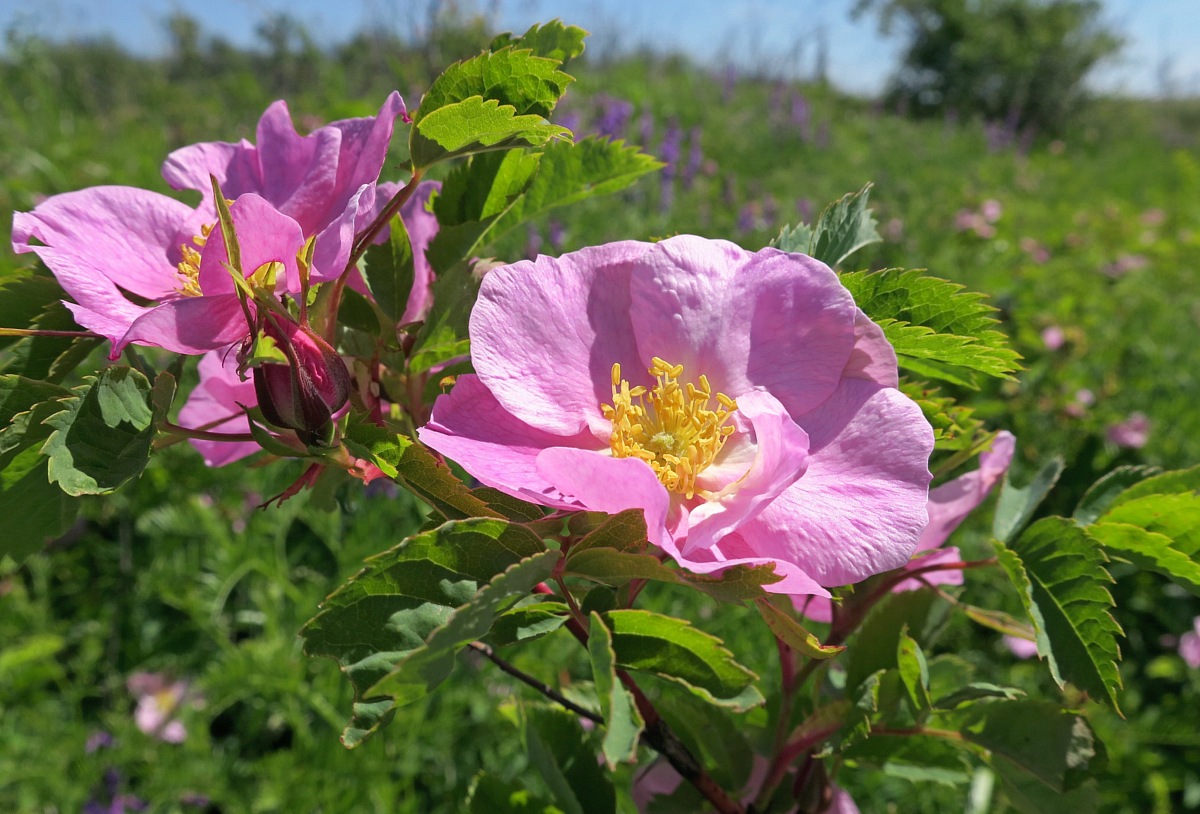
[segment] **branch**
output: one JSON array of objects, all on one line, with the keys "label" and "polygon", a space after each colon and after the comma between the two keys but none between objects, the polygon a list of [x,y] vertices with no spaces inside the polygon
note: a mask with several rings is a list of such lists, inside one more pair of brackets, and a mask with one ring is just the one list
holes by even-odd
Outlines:
[{"label": "branch", "polygon": [[532,676],[520,670],[497,655],[492,647],[481,642],[473,642],[468,646],[490,660],[503,671],[526,684],[570,711],[597,724],[604,724],[604,719],[593,712],[571,701],[554,689]]}]

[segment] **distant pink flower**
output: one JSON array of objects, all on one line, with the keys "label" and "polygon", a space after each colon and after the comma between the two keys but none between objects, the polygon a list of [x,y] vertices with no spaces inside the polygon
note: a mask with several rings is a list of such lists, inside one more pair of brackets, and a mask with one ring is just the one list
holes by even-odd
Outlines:
[{"label": "distant pink flower", "polygon": [[1029,237],[1022,237],[1019,242],[1020,249],[1025,252],[1033,262],[1040,264],[1046,263],[1050,258],[1050,252],[1038,241]]},{"label": "distant pink flower", "polygon": [[407,116],[403,99],[393,90],[375,116],[336,121],[305,136],[296,134],[286,102],[279,100],[267,108],[257,125],[257,145],[244,140],[238,143],[210,142],[191,145],[170,153],[162,169],[163,177],[174,188],[200,191],[204,200],[189,224],[196,229],[217,219],[210,176],[216,178],[223,194],[230,198],[253,192],[299,224],[305,238],[316,237],[313,283],[339,278],[347,264],[356,232],[369,224],[376,204],[376,184],[388,151],[396,116]]},{"label": "distant pink flower", "polygon": [[187,682],[172,682],[159,673],[136,672],[127,679],[127,689],[138,700],[134,716],[135,723],[141,731],[169,743],[181,743],[188,737],[184,724],[175,717],[187,697],[189,686]]},{"label": "distant pink flower", "polygon": [[980,210],[980,214],[987,223],[995,223],[1001,217],[1002,211],[1002,206],[1000,202],[994,199],[987,199],[981,205]]},{"label": "distant pink flower", "polygon": [[1103,267],[1102,271],[1105,275],[1115,279],[1120,278],[1133,271],[1141,270],[1149,265],[1149,259],[1143,255],[1137,254],[1123,254],[1114,261]]},{"label": "distant pink flower", "polygon": [[[982,503],[1003,477],[1011,462],[1015,449],[1015,437],[1007,431],[1001,431],[994,440],[990,449],[979,455],[979,468],[931,490],[928,502],[929,523],[921,535],[912,559],[903,566],[907,572],[932,565],[959,562],[962,557],[957,547],[942,547],[953,532]],[[962,585],[962,570],[934,570],[898,583],[892,590],[898,592],[920,589],[926,585]],[[813,621],[828,622],[832,619],[830,600],[819,597],[799,597],[794,600],[797,610]]]},{"label": "distant pink flower", "polygon": [[486,275],[469,324],[475,375],[461,375],[451,393],[438,399],[420,438],[489,486],[537,504],[572,510],[644,510],[650,540],[689,570],[708,574],[739,563],[772,565],[783,580],[769,587],[778,593],[828,595],[825,586],[844,585],[905,564],[925,527],[932,434],[917,405],[898,391],[895,352],[826,265],[807,257],[768,249],[753,254],[725,241],[679,236],[657,243],[621,242],[494,269]]},{"label": "distant pink flower", "polygon": [[[180,425],[192,429],[202,429],[225,434],[245,434],[251,430],[243,407],[252,407],[258,404],[252,379],[242,380],[238,375],[236,353],[230,350],[209,352],[201,358],[198,369],[200,381],[191,392],[178,417]],[[194,439],[188,442],[201,453],[206,464],[211,467],[222,466],[241,459],[262,448],[253,441],[234,442]]]},{"label": "distant pink flower", "polygon": [[1200,615],[1194,619],[1193,630],[1185,633],[1180,637],[1178,649],[1181,656],[1192,669],[1200,669]]},{"label": "distant pink flower", "polygon": [[[14,213],[13,246],[16,253],[37,252],[74,302],[65,303],[81,326],[107,337],[114,343],[109,358],[116,358],[128,343],[156,345],[178,353],[196,354],[223,347],[247,337],[250,329],[225,265],[229,257],[219,230],[204,236],[199,226],[190,232],[191,208],[167,196],[137,188],[104,186],[52,196],[30,213]],[[299,291],[299,274],[296,256],[304,241],[299,225],[256,194],[242,195],[229,208],[240,245],[243,269],[248,277],[266,263],[280,263],[284,269],[277,282],[280,290]],[[158,304],[142,305],[132,297]]]},{"label": "distant pink flower", "polygon": [[1117,446],[1134,449],[1140,449],[1147,443],[1151,427],[1149,418],[1143,412],[1133,412],[1128,418],[1121,422],[1109,426],[1106,434],[1109,441]]},{"label": "distant pink flower", "polygon": [[1020,659],[1028,659],[1037,655],[1037,646],[1036,642],[1025,638],[1009,635],[1003,635],[1002,641],[1010,652],[1016,657]]},{"label": "distant pink flower", "polygon": [[1060,349],[1065,343],[1066,339],[1066,335],[1062,328],[1056,325],[1052,325],[1041,331],[1041,338],[1046,349],[1052,352]]}]

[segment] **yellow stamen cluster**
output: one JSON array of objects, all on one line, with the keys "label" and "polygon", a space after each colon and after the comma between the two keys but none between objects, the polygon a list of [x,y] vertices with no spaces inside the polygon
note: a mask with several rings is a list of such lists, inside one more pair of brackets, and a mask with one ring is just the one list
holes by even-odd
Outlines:
[{"label": "yellow stamen cluster", "polygon": [[[197,249],[185,243],[180,246],[183,259],[177,264],[177,272],[181,286],[180,291],[185,296],[201,296],[202,292],[199,282],[199,270],[201,255]],[[197,247],[203,248],[214,226],[210,224],[201,226],[201,234],[192,237],[192,242]]]},{"label": "yellow stamen cluster", "polygon": [[[647,462],[667,489],[681,494],[690,499],[695,496],[697,475],[713,462],[734,430],[726,421],[737,408],[736,402],[722,393],[714,393],[706,376],[699,376],[699,386],[678,382],[684,371],[683,365],[672,365],[655,356],[649,371],[658,381],[651,389],[641,386],[632,387],[621,376],[620,364],[614,364],[612,370],[612,405],[601,405],[602,414],[613,423],[610,444],[614,457],[637,457]],[[709,408],[713,399],[717,402],[716,409]]]}]

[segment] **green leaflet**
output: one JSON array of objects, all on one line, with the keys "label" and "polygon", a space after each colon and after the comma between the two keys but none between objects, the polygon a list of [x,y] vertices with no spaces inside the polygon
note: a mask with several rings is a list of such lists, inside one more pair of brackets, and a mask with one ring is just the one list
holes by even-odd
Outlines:
[{"label": "green leaflet", "polygon": [[617,677],[616,656],[613,650],[612,637],[599,614],[593,612],[590,617],[588,648],[596,690],[605,724],[605,732],[602,749],[606,765],[612,770],[618,763],[636,760],[639,738],[644,726],[644,721],[629,692]]},{"label": "green leaflet", "polygon": [[1101,547],[1084,530],[1065,518],[1048,517],[1032,525],[1010,546],[996,542],[1000,563],[1008,574],[1034,624],[1039,652],[1048,662],[1054,679],[1061,687],[1067,680],[1119,711],[1116,694],[1121,685],[1117,662],[1121,654],[1115,638],[1123,633],[1111,614],[1113,600],[1106,586],[1113,581],[1104,566],[1107,560]]},{"label": "green leaflet", "polygon": [[730,707],[736,710],[745,710],[762,703],[762,697],[753,684],[757,676],[736,661],[720,640],[693,627],[685,621],[642,610],[615,610],[603,615],[603,619],[613,635],[613,646],[620,667],[650,673],[682,684],[698,696],[712,703]]}]

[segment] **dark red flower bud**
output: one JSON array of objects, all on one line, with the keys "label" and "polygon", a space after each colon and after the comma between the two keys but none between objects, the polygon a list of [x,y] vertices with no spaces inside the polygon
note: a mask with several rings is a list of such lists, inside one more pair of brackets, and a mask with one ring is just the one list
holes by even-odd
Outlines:
[{"label": "dark red flower bud", "polygon": [[274,425],[295,430],[303,442],[310,445],[328,442],[332,425],[332,418],[347,402],[351,384],[349,372],[344,362],[332,347],[308,327],[289,321],[277,325],[275,320],[267,319],[263,332],[272,339],[288,362],[265,362],[253,368],[253,379],[259,406],[266,420]]}]

